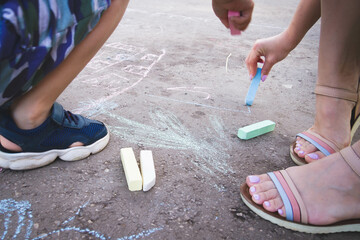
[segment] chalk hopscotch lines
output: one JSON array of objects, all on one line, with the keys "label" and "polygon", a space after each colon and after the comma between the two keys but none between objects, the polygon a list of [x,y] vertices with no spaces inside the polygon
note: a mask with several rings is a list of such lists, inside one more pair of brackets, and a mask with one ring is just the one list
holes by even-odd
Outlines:
[{"label": "chalk hopscotch lines", "polygon": [[133,88],[146,78],[152,69],[166,54],[166,50],[163,49],[157,54],[151,52],[149,53],[147,49],[130,45],[126,45],[119,43],[112,43],[110,44],[106,44],[101,53],[96,56],[88,65],[86,68],[90,73],[79,77],[78,81],[94,87],[105,89],[109,91],[108,95],[95,100],[84,101],[79,104],[82,106],[75,110],[76,113],[82,113],[91,109],[96,109],[106,102],[116,97]]},{"label": "chalk hopscotch lines", "polygon": [[104,113],[107,115],[117,120],[117,124],[110,127],[112,133],[125,139],[129,142],[136,144],[141,144],[147,147],[167,149],[171,149],[192,151],[195,155],[191,162],[197,166],[203,171],[214,176],[220,173],[227,175],[234,172],[227,162],[230,156],[223,150],[227,148],[226,143],[226,137],[224,133],[223,124],[219,117],[211,116],[209,120],[212,127],[207,129],[209,135],[214,134],[209,132],[214,130],[220,141],[209,142],[203,139],[196,139],[187,128],[186,129],[179,119],[173,114],[171,112],[160,109],[156,109],[149,113],[154,126],[144,124],[122,117],[111,112]]},{"label": "chalk hopscotch lines", "polygon": [[[4,229],[0,224],[0,237],[1,240],[8,239],[30,239],[30,235],[32,234],[33,218],[31,209],[31,205],[29,201],[22,201],[18,202],[13,199],[5,199],[0,201],[0,223],[2,222],[1,215],[3,215],[3,225]],[[71,231],[92,236],[98,239],[104,240],[113,238],[108,237],[101,233],[91,229],[87,228],[82,228],[74,226],[68,226],[52,231],[48,233],[43,233],[31,240],[51,239],[51,236],[55,234],[58,236],[61,232],[67,232]],[[143,238],[163,229],[161,226],[156,228],[148,229],[136,234],[115,239],[119,240],[126,240]],[[89,203],[89,201],[79,207],[74,216],[71,217],[64,221],[61,225],[65,226],[75,219],[80,213],[82,209],[86,207]]]},{"label": "chalk hopscotch lines", "polygon": [[[0,216],[3,215],[3,231],[0,225],[0,240],[12,238],[15,239],[19,237],[21,239],[28,239],[32,231],[33,223],[32,219],[31,204],[27,201],[22,201],[18,202],[12,199],[6,199],[0,201]],[[16,227],[14,228],[11,226],[14,221],[17,223]],[[1,218],[0,221],[1,223]]]}]

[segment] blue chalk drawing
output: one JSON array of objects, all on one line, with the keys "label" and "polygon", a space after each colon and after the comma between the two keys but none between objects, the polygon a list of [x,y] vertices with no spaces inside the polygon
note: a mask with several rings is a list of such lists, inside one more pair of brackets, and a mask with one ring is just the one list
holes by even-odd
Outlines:
[{"label": "blue chalk drawing", "polygon": [[[33,223],[33,218],[31,209],[31,205],[29,201],[16,201],[13,199],[5,199],[0,201],[0,222],[1,224],[1,215],[3,215],[3,229],[1,225],[0,226],[0,240],[9,239],[29,239],[32,233]],[[67,232],[71,231],[76,232],[82,234],[90,235],[98,239],[105,240],[112,238],[94,230],[87,228],[83,229],[75,226],[67,226],[60,229],[45,233],[31,239],[34,240],[38,240],[47,238],[51,238],[51,235],[55,234],[59,234],[62,232]],[[158,227],[143,231],[139,233],[130,236],[126,236],[121,238],[115,238],[118,240],[130,240],[142,238],[146,237],[154,233],[163,229],[162,227]],[[89,203],[89,201],[79,207],[74,216],[72,216],[66,220],[61,224],[63,226],[70,223],[72,221],[79,215],[82,209],[86,207]]]},{"label": "blue chalk drawing", "polygon": [[[0,236],[1,240],[10,238],[9,235],[13,239],[19,238],[22,239],[29,239],[32,232],[33,221],[32,220],[31,204],[27,201],[22,201],[18,202],[12,199],[6,199],[0,201],[0,216],[4,214],[4,218],[3,231],[0,227]],[[12,228],[11,225],[14,220],[17,225],[15,229]]]}]

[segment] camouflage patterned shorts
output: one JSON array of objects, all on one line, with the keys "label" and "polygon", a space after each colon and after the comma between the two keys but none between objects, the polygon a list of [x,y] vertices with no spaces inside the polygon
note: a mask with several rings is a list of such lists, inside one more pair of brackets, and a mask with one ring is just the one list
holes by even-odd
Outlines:
[{"label": "camouflage patterned shorts", "polygon": [[72,50],[94,27],[98,22],[103,11],[109,7],[111,0],[6,0],[0,2],[0,106],[3,106],[15,97],[20,95],[27,91],[53,69],[61,63]]}]

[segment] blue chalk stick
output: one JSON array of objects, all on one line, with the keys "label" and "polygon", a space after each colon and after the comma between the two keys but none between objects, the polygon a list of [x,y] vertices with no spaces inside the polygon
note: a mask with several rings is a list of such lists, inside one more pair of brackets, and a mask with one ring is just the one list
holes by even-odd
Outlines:
[{"label": "blue chalk stick", "polygon": [[250,86],[245,100],[245,104],[249,106],[251,106],[253,103],[256,93],[257,90],[260,83],[261,77],[261,68],[257,68],[257,72],[255,76],[252,81]]}]

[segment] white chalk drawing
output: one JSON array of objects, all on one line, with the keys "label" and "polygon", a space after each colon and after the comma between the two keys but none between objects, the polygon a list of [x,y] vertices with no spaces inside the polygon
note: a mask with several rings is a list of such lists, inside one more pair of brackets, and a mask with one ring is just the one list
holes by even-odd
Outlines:
[{"label": "white chalk drawing", "polygon": [[219,107],[217,107],[205,104],[194,102],[186,101],[160,96],[149,94],[145,95],[147,96],[160,99],[167,101],[171,101],[180,103],[185,104],[196,106],[213,109],[217,110],[224,111],[234,112],[247,114],[247,115],[251,113],[249,108],[248,111],[234,109]]},{"label": "white chalk drawing", "polygon": [[94,237],[97,239],[105,240],[109,239],[126,240],[138,239],[146,237],[154,233],[163,229],[162,227],[153,228],[151,229],[145,230],[136,234],[119,238],[112,238],[101,233],[97,231],[86,228],[82,228],[74,226],[65,226],[70,224],[80,213],[82,209],[86,207],[89,203],[89,201],[79,207],[74,216],[70,217],[61,224],[61,228],[50,232],[41,234],[31,239],[32,229],[34,225],[30,201],[16,201],[13,199],[5,199],[0,201],[0,240],[11,239],[30,239],[34,240],[47,239],[51,239],[52,234],[58,236],[63,232],[76,232],[76,233]]},{"label": "white chalk drawing", "polygon": [[214,18],[205,18],[189,16],[182,15],[164,12],[151,12],[143,10],[134,9],[130,8],[127,8],[127,13],[139,13],[146,14],[146,16],[151,17],[159,17],[163,19],[164,18],[175,19],[183,21],[193,21],[205,23],[211,22],[215,22]]},{"label": "white chalk drawing", "polygon": [[91,110],[101,108],[103,104],[112,99],[135,87],[148,76],[149,73],[152,69],[163,57],[166,53],[165,48],[156,53],[152,52],[146,48],[123,44],[118,42],[105,44],[100,51],[90,62],[86,67],[84,73],[77,78],[76,80],[86,85],[107,90],[108,95],[93,100],[80,102],[80,107],[73,111],[77,113],[82,113]]},{"label": "white chalk drawing", "polygon": [[226,59],[225,67],[226,71],[227,74],[228,72],[228,63],[229,59],[232,54],[230,53]]},{"label": "white chalk drawing", "polygon": [[167,88],[167,90],[174,91],[179,91],[188,92],[199,93],[203,95],[205,95],[206,96],[202,99],[208,100],[211,96],[208,92],[202,91],[200,90],[205,90],[210,88],[202,87],[173,87],[171,88]]},{"label": "white chalk drawing", "polygon": [[216,177],[222,175],[228,175],[234,172],[227,162],[230,157],[226,150],[229,146],[224,132],[222,120],[215,116],[211,116],[209,120],[212,128],[208,128],[206,135],[212,135],[216,134],[218,141],[210,142],[205,139],[197,139],[181,122],[175,115],[168,111],[159,108],[149,113],[152,121],[154,125],[152,126],[140,123],[115,114],[111,112],[103,113],[117,120],[117,124],[110,126],[111,132],[129,142],[136,144],[140,144],[150,148],[175,149],[193,152],[194,156],[189,160],[206,173]]}]

